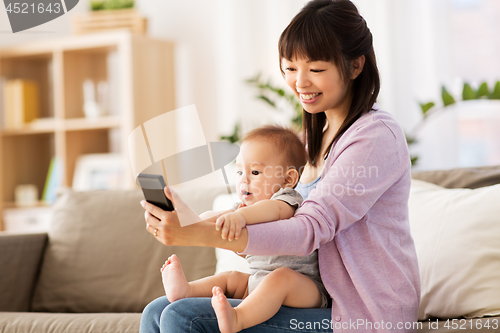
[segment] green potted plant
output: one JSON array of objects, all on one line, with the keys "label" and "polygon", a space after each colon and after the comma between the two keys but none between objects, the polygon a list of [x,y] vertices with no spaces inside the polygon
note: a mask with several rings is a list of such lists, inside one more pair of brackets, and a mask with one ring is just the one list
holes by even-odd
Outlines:
[{"label": "green potted plant", "polygon": [[90,3],[91,9],[92,11],[103,10],[111,10],[118,9],[133,8],[134,6],[134,0],[91,0]]}]

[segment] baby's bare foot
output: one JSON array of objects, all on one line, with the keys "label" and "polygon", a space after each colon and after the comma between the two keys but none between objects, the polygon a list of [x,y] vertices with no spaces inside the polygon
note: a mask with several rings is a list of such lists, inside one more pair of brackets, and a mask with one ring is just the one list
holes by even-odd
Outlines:
[{"label": "baby's bare foot", "polygon": [[182,270],[181,264],[179,260],[174,253],[165,263],[161,269],[162,275],[162,279],[165,292],[168,299],[171,302],[188,297],[190,286],[186,279],[184,274]]},{"label": "baby's bare foot", "polygon": [[242,331],[243,327],[238,321],[237,310],[231,306],[226,297],[222,291],[220,287],[215,286],[212,290],[213,294],[211,302],[217,317],[219,329],[221,333],[230,333]]}]

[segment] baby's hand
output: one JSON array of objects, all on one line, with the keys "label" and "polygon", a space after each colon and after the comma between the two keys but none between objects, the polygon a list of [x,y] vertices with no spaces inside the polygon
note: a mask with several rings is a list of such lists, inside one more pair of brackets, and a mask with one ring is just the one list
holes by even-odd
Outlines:
[{"label": "baby's hand", "polygon": [[231,241],[239,238],[241,234],[241,230],[246,226],[246,221],[242,214],[235,212],[231,213],[225,214],[219,217],[216,222],[215,227],[217,231],[221,230],[221,226],[222,228],[221,235],[222,239],[227,239]]}]

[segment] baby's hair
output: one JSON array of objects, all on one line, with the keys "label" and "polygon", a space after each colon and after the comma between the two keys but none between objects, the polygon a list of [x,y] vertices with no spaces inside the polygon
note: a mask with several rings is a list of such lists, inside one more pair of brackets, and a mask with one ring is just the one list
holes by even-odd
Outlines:
[{"label": "baby's hair", "polygon": [[[313,61],[323,61],[335,63],[345,83],[351,85],[352,100],[348,114],[341,126],[330,143],[324,155],[328,153],[334,141],[344,133],[361,115],[371,110],[377,98],[380,88],[380,80],[374,51],[372,43],[372,35],[365,21],[358,11],[355,5],[349,0],[312,0],[295,16],[289,25],[283,32],[279,40],[279,52],[280,70],[284,73],[281,63],[283,59],[291,60],[304,58]],[[303,111],[303,136],[308,148],[308,159],[312,165],[316,166],[321,153],[323,130],[326,123],[326,117],[324,113],[311,114]],[[366,57],[362,72],[351,82],[352,61],[362,56]]]},{"label": "baby's hair", "polygon": [[245,135],[242,142],[245,142],[255,140],[264,140],[267,142],[271,142],[275,147],[277,152],[279,152],[283,162],[287,169],[294,168],[298,171],[300,176],[307,161],[306,151],[303,144],[294,130],[278,125],[265,125],[252,130]]}]

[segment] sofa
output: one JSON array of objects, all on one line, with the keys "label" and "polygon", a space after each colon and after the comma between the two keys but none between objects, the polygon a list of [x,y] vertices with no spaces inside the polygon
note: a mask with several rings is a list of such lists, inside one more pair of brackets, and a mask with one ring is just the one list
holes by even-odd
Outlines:
[{"label": "sofa", "polygon": [[[119,191],[100,191],[78,192],[64,189],[54,206],[52,223],[47,233],[25,234],[0,234],[0,333],[91,332],[105,332],[138,333],[142,309],[151,301],[164,294],[159,268],[171,254],[176,253],[182,262],[187,279],[192,280],[214,274],[216,265],[214,248],[164,246],[145,230],[144,211],[139,203],[143,196],[141,190]],[[209,210],[216,195],[226,192],[225,187],[196,191],[180,192],[181,196],[198,212]]]},{"label": "sofa", "polygon": [[[142,308],[152,300],[164,294],[159,269],[169,255],[176,253],[182,262],[186,277],[190,280],[213,274],[217,266],[215,249],[198,247],[166,247],[155,240],[145,229],[142,209],[139,204],[143,194],[138,190],[76,192],[65,189],[54,206],[53,220],[48,233],[24,234],[0,233],[0,333],[49,332],[138,332]],[[422,282],[422,303],[416,332],[500,332],[500,281],[486,274],[500,263],[500,247],[489,244],[487,240],[495,236],[494,221],[500,222],[500,208],[490,207],[484,201],[495,199],[500,190],[500,179],[500,166],[414,173],[410,201],[410,218],[418,255]],[[442,245],[443,234],[453,234],[456,242],[461,242],[456,232],[473,238],[472,233],[462,231],[474,229],[464,222],[454,230],[447,230],[440,224],[452,213],[447,210],[457,199],[462,206],[454,209],[466,218],[467,200],[478,207],[474,210],[496,215],[487,221],[471,221],[479,224],[477,228],[488,228],[483,233],[485,247],[492,251],[476,253],[474,257],[461,259],[462,253],[452,241]],[[193,190],[186,188],[178,190],[179,195],[198,213],[211,209],[214,201],[226,193],[226,187],[222,185]],[[463,270],[482,273],[483,280],[475,278],[472,284],[464,282]],[[458,296],[449,288],[458,288],[454,283],[473,293],[468,295],[461,289]],[[447,246],[456,248],[456,253],[444,252],[444,256],[438,250]],[[449,264],[454,261],[462,262],[459,270]],[[446,208],[431,206],[437,202],[445,202]],[[218,253],[219,263],[230,259]],[[464,244],[464,256],[473,251]],[[225,267],[231,267],[231,263],[225,262]],[[442,221],[434,221],[437,215]],[[480,223],[491,223],[485,227]]]}]

